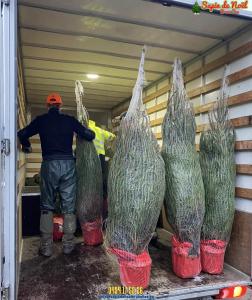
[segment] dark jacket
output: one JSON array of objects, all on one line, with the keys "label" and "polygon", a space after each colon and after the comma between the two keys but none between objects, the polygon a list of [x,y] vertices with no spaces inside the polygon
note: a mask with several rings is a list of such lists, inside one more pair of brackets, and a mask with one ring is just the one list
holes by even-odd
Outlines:
[{"label": "dark jacket", "polygon": [[51,107],[47,113],[37,117],[26,127],[18,132],[18,136],[23,147],[30,147],[29,137],[39,134],[40,138],[42,151],[42,155],[44,160],[60,159],[73,159],[73,152],[72,148],[73,140],[73,134],[75,133],[81,138],[86,140],[91,141],[95,138],[95,133],[89,129],[81,125],[74,117],[61,113],[56,107]]}]

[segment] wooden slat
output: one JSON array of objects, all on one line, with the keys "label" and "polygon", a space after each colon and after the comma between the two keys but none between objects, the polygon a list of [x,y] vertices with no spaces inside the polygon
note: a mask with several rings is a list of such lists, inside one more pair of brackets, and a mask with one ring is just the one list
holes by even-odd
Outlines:
[{"label": "wooden slat", "polygon": [[21,118],[18,118],[18,124],[20,129],[25,127],[25,123],[23,122]]},{"label": "wooden slat", "polygon": [[[186,83],[201,76],[201,75],[206,74],[209,72],[236,60],[252,52],[252,42],[248,42],[248,43],[232,51],[202,67],[186,75],[184,78],[185,83]],[[144,103],[146,103],[164,94],[170,90],[170,85],[168,85],[157,91],[151,94],[144,98]],[[115,114],[113,111],[113,117],[116,113],[119,114],[126,110],[125,107],[120,109],[118,106]],[[215,82],[215,84],[211,86],[213,87],[209,86],[209,88],[213,88],[214,85],[217,89],[218,87]]]},{"label": "wooden slat", "polygon": [[220,87],[221,83],[221,79],[219,79],[202,86],[201,86],[189,91],[188,94],[188,95],[190,98],[194,98],[201,95],[201,94],[205,94],[213,91],[218,89]]},{"label": "wooden slat", "polygon": [[[249,43],[239,48],[233,53],[234,51],[227,54],[220,58],[215,61],[208,64],[203,68],[201,68],[185,76],[185,83],[186,83],[196,78],[197,78],[203,74],[205,74],[212,70],[216,69],[221,66],[225,65],[228,61],[232,61],[241,57],[251,52],[252,52],[252,44],[250,41]],[[213,82],[208,84],[203,87],[188,92],[189,97],[195,97],[201,94],[201,93],[205,93],[213,90],[218,88],[220,85],[219,80],[217,80]],[[158,91],[144,98],[144,103],[148,102],[161,95],[169,91],[171,86],[167,85]],[[233,83],[239,80],[234,74],[237,74],[238,77],[242,76],[246,76],[245,73],[247,72],[240,73],[240,71],[237,72],[229,76],[230,83]],[[244,49],[244,52],[241,50]]]},{"label": "wooden slat", "polygon": [[252,125],[252,115],[248,115],[250,116],[245,116],[232,119],[231,120],[232,125],[236,128],[244,127]]},{"label": "wooden slat", "polygon": [[18,113],[18,122],[20,123],[18,123],[20,127],[20,129],[25,127],[26,125],[26,121],[20,112],[19,110]]},{"label": "wooden slat", "polygon": [[17,196],[18,194],[18,197],[21,192],[25,184],[25,176],[21,178],[20,179],[17,185]]},{"label": "wooden slat", "polygon": [[[236,165],[236,170],[237,174],[241,174],[252,175],[252,165],[238,165],[240,164]],[[29,167],[26,169],[28,173],[38,173],[40,172],[40,168]]]},{"label": "wooden slat", "polygon": [[219,58],[192,72],[185,76],[185,82],[188,82],[193,80],[199,77],[200,76],[205,74],[227,64],[247,55],[248,54],[252,52],[252,42],[250,42],[230,52]]},{"label": "wooden slat", "polygon": [[171,86],[170,88],[170,85],[168,85],[166,86],[144,98],[143,102],[146,103],[166,93],[170,90]]},{"label": "wooden slat", "polygon": [[[240,151],[245,151],[252,150],[252,140],[247,140],[243,141],[236,141],[235,144],[235,150]],[[158,140],[162,139],[162,133],[160,132],[154,134]],[[194,145],[196,146],[196,150],[199,151],[199,144]]]},{"label": "wooden slat", "polygon": [[20,118],[22,118],[22,121],[25,127],[27,121],[26,117],[27,119],[25,100],[25,94],[23,76],[23,72],[21,66],[21,59],[19,51],[18,52],[18,90],[18,101]]},{"label": "wooden slat", "polygon": [[40,172],[40,168],[33,168],[30,167],[26,168],[26,171],[29,173],[39,173]]},{"label": "wooden slat", "polygon": [[[228,101],[227,102],[228,106],[232,106],[239,105],[250,102],[252,102],[252,91],[250,91],[241,94],[229,97]],[[194,108],[195,115],[202,113],[204,113],[210,111],[216,103],[216,101],[213,101],[213,102],[203,105],[198,106]]]},{"label": "wooden slat", "polygon": [[[188,96],[191,98],[194,98],[201,95],[202,94],[204,94],[212,92],[218,89],[221,85],[222,79],[218,79],[210,83],[192,90],[188,92]],[[229,82],[231,84],[244,80],[248,78],[252,77],[252,66],[246,68],[236,72],[228,76]]]},{"label": "wooden slat", "polygon": [[23,111],[26,112],[26,104],[25,106],[26,101],[25,96],[25,92],[23,76],[23,71],[21,65],[21,60],[20,51],[18,51],[18,67],[19,79],[19,83],[21,91],[22,100],[21,104],[23,107]]},{"label": "wooden slat", "polygon": [[[252,150],[252,140],[248,140],[244,141],[236,141],[235,144],[235,150],[237,151],[241,151]],[[199,144],[196,144],[196,149],[197,151],[201,150],[199,148]]]},{"label": "wooden slat", "polygon": [[237,164],[236,167],[236,171],[238,174],[251,175],[252,175],[252,165],[241,164]]},{"label": "wooden slat", "polygon": [[236,187],[235,192],[236,190],[236,197],[247,199],[252,200],[252,189],[244,188]]},{"label": "wooden slat", "polygon": [[[227,102],[228,106],[232,106],[239,105],[247,103],[252,102],[252,91],[250,91],[244,93],[229,97],[229,98]],[[197,115],[201,113],[205,113],[211,110],[216,103],[216,101],[212,101],[212,102],[194,107],[194,111],[195,115]],[[147,110],[148,115],[149,114],[157,112],[167,108],[167,101],[165,101],[148,109]]]},{"label": "wooden slat", "polygon": [[28,156],[33,154],[32,153],[40,153],[41,155],[42,152],[40,148],[32,148],[32,152],[31,154],[28,154]]},{"label": "wooden slat", "polygon": [[196,128],[196,133],[199,133],[205,130],[209,129],[209,124],[200,124],[202,125],[198,125]]},{"label": "wooden slat", "polygon": [[[251,115],[249,116],[245,116],[237,118],[231,119],[232,125],[236,128],[238,128],[252,125],[252,117]],[[200,124],[202,125],[198,125],[196,129],[196,132],[199,133],[205,130],[209,129],[209,124]],[[152,127],[161,125],[163,121],[163,118],[157,118],[159,119],[152,120],[150,123]]]},{"label": "wooden slat", "polygon": [[148,109],[147,108],[147,113],[149,114],[160,111],[167,108],[167,101],[163,102],[152,107]]},{"label": "wooden slat", "polygon": [[30,139],[31,144],[40,144],[40,139],[38,138],[34,138]]},{"label": "wooden slat", "polygon": [[19,104],[22,109],[23,112],[26,112],[25,98],[23,97],[25,97],[24,90],[23,92],[22,87],[19,86],[20,93],[19,94],[20,100],[21,100]]},{"label": "wooden slat", "polygon": [[252,150],[252,140],[247,140],[243,141],[237,141],[235,144],[235,149],[237,150],[241,150],[239,151],[244,150],[242,151],[247,150]]},{"label": "wooden slat", "polygon": [[42,158],[28,158],[27,161],[29,163],[41,163],[42,162]]},{"label": "wooden slat", "polygon": [[22,119],[26,125],[26,114],[25,112],[26,110],[23,104],[24,98],[23,100],[23,96],[21,92],[21,88],[19,86],[18,91],[18,101],[19,111],[19,115]]},{"label": "wooden slat", "polygon": [[21,169],[26,163],[26,159],[22,159],[24,160],[18,160],[18,169]]},{"label": "wooden slat", "polygon": [[[237,118],[231,119],[231,122],[235,129],[236,128],[244,127],[252,125],[252,117],[251,115],[249,116],[245,116]],[[210,128],[209,124],[202,124],[197,126],[196,131],[198,133],[205,131],[203,130],[208,130]]]},{"label": "wooden slat", "polygon": [[163,118],[157,118],[159,119],[152,120],[150,123],[150,124],[152,127],[161,125],[163,121]]}]

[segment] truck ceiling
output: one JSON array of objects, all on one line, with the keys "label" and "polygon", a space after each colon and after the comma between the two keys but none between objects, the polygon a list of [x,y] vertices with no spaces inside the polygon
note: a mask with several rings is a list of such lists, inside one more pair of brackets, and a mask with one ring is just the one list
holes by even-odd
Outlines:
[{"label": "truck ceiling", "polygon": [[[19,19],[20,45],[24,75],[25,89],[28,103],[39,111],[43,106],[46,95],[52,91],[61,93],[66,109],[75,111],[74,80],[82,80],[85,88],[85,96],[84,103],[89,110],[108,111],[130,97],[136,78],[141,49],[144,44],[148,46],[145,66],[146,76],[146,85],[152,84],[167,75],[171,70],[174,58],[178,57],[186,64],[216,46],[222,44],[235,34],[251,25],[249,20],[230,17],[207,13],[194,14],[191,9],[176,6],[166,7],[148,1],[138,0],[86,0],[64,1],[54,0],[19,0]],[[90,74],[100,75],[97,79],[88,78]]]}]

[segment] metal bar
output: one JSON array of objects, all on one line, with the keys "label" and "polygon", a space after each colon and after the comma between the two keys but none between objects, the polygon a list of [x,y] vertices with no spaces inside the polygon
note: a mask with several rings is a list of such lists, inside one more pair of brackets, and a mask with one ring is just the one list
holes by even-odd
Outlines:
[{"label": "metal bar", "polygon": [[[97,100],[88,98],[88,96],[82,101],[87,103],[87,102],[95,104],[101,104],[112,105],[119,102],[120,101],[115,101],[101,100]],[[32,97],[32,98],[28,96],[28,99],[31,99],[30,103],[36,103],[40,104],[43,100],[43,97],[41,100],[41,98],[37,96],[38,97]],[[63,104],[70,104],[70,103],[76,106],[73,98],[69,98],[65,97],[63,100]]]},{"label": "metal bar", "polygon": [[[45,71],[58,73],[75,74],[82,75],[86,75],[89,73],[86,73],[78,71],[72,71],[61,69],[63,70],[56,70],[52,68],[46,68],[28,67],[24,67],[25,70],[43,71]],[[112,78],[133,81],[135,80],[135,77],[128,77],[116,76],[104,74],[99,74],[101,78],[102,77]]]},{"label": "metal bar", "polygon": [[1,56],[1,92],[0,96],[1,100],[1,114],[0,112],[1,127],[0,134],[2,139],[9,139],[11,143],[10,146],[10,152],[8,156],[1,155],[1,207],[3,220],[1,221],[4,226],[1,233],[1,248],[3,243],[3,252],[5,259],[1,281],[2,288],[9,288],[9,300],[17,299],[17,261],[16,257],[17,241],[16,235],[17,221],[17,153],[17,146],[16,142],[17,138],[17,108],[16,104],[17,94],[17,70],[16,66],[17,58],[17,0],[11,0],[8,5],[2,5],[0,18],[1,36],[0,48]]},{"label": "metal bar", "polygon": [[[90,108],[88,103],[86,106],[87,107],[89,111],[100,112],[106,112],[112,110],[108,107],[109,108],[97,108],[90,106]],[[76,110],[76,107],[63,106],[63,109],[65,110],[69,110],[73,111]],[[30,103],[32,107],[37,108],[46,108],[43,105],[39,105],[35,106],[31,103]]]},{"label": "metal bar", "polygon": [[[33,88],[26,88],[32,90],[30,89],[34,88],[34,90],[40,90],[35,88],[37,85],[40,89],[40,86],[45,86],[50,88],[46,89],[49,91],[52,89],[49,87],[55,87],[55,89],[67,88],[70,92],[70,90],[74,92],[72,87],[70,86],[61,85],[40,83],[41,84],[36,83],[34,84],[29,82],[25,84],[27,85],[25,86],[30,86]],[[109,93],[115,93],[128,94],[128,92],[122,91],[115,91],[100,89],[95,88],[85,87],[85,90],[89,90],[93,91]],[[97,95],[94,93],[89,93],[92,94]]]},{"label": "metal bar", "polygon": [[[26,75],[26,78],[33,78],[44,79],[59,80],[64,81],[75,82],[75,80],[73,79],[66,79],[50,77],[36,76]],[[87,83],[91,83],[97,85],[102,85],[115,86],[122,87],[131,88],[134,86],[132,85],[126,85],[106,83],[96,83],[89,81],[81,80],[82,82]]]},{"label": "metal bar", "polygon": [[[39,43],[28,43],[24,42],[23,44],[22,42],[22,46],[26,46],[33,47],[50,49],[55,50],[60,50],[76,52],[97,54],[104,55],[121,58],[136,60],[138,63],[139,61],[139,56],[130,55],[122,54],[111,52],[97,50],[91,49],[74,48],[70,47],[56,46],[47,45]],[[169,61],[157,59],[152,58],[148,57],[148,61],[165,64],[173,64],[173,61]],[[26,30],[34,31],[36,30],[28,29],[24,29]]]},{"label": "metal bar", "polygon": [[156,296],[156,299],[163,300],[184,300],[193,299],[197,298],[198,299],[202,297],[213,296],[218,294],[219,292],[218,288],[213,290],[209,290],[200,292],[193,292],[193,290],[189,293],[183,294],[179,292],[179,293],[175,295],[163,294],[165,295]]},{"label": "metal bar", "polygon": [[68,31],[61,29],[56,29],[52,30],[52,29],[39,26],[26,26],[22,24],[20,24],[20,28],[23,29],[27,29],[44,32],[48,33],[52,33],[64,35],[68,35],[82,37],[84,36],[89,37],[110,41],[121,43],[143,46],[146,44],[150,47],[151,47],[170,50],[192,54],[198,54],[201,52],[197,51],[188,49],[180,47],[176,47],[168,46],[163,44],[147,42],[144,42],[122,38],[115,38],[115,37],[98,34],[85,32]]},{"label": "metal bar", "polygon": [[[156,299],[185,299],[194,298],[190,296],[194,296],[198,297],[203,293],[209,293],[204,296],[210,295],[214,295],[211,293],[215,292],[219,293],[217,291],[223,288],[237,286],[235,285],[242,286],[246,286],[251,285],[251,282],[249,277],[249,275],[247,280],[236,280],[224,281],[220,283],[213,284],[205,284],[201,286],[198,287],[196,286],[185,288],[172,289],[168,291],[161,294],[155,295]],[[188,298],[179,298],[181,297],[176,298],[176,296],[185,296]],[[239,274],[246,275],[243,273],[238,271]],[[225,266],[230,266],[226,264],[225,264]],[[234,272],[236,272],[236,269],[234,269]]]},{"label": "metal bar", "polygon": [[198,36],[203,38],[207,38],[221,40],[223,38],[215,34],[209,34],[198,31],[187,30],[187,29],[175,26],[168,25],[163,23],[157,23],[149,22],[137,19],[123,17],[106,13],[99,11],[100,12],[84,9],[80,11],[73,10],[55,7],[50,7],[46,5],[40,4],[35,4],[24,1],[20,1],[20,6],[33,8],[55,12],[69,14],[77,16],[85,16],[97,18],[105,20],[139,26],[152,28],[160,30],[167,30],[190,35]]},{"label": "metal bar", "polygon": [[[31,97],[34,96],[47,96],[48,94],[48,92],[46,91],[33,90],[27,89],[27,96]],[[125,99],[124,97],[120,96],[116,97],[118,96],[104,95],[98,94],[94,94],[87,92],[84,94],[87,96],[92,96],[93,98],[98,97],[102,97],[110,99]],[[62,91],[61,94],[64,98],[64,96],[70,97],[74,95],[74,91],[70,92],[66,92]]]},{"label": "metal bar", "polygon": [[[23,59],[31,59],[41,61],[56,62],[60,63],[73,64],[83,65],[96,66],[107,68],[110,68],[118,70],[134,71],[138,72],[138,68],[125,67],[112,65],[97,63],[91,62],[89,63],[81,61],[76,61],[72,60],[47,58],[31,56],[29,55],[25,55],[24,54]],[[164,74],[164,72],[150,70],[146,69],[145,71],[150,73],[157,74]]]}]

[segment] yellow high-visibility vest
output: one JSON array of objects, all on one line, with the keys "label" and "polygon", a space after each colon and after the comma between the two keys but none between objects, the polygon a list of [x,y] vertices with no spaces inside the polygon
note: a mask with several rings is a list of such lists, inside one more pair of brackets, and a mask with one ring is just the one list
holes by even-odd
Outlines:
[{"label": "yellow high-visibility vest", "polygon": [[96,136],[93,142],[94,142],[95,147],[98,155],[100,154],[105,155],[105,148],[104,146],[106,141],[110,139],[112,139],[116,136],[114,134],[99,127],[97,127],[95,122],[91,120],[89,120],[89,128],[93,131],[94,131]]}]

